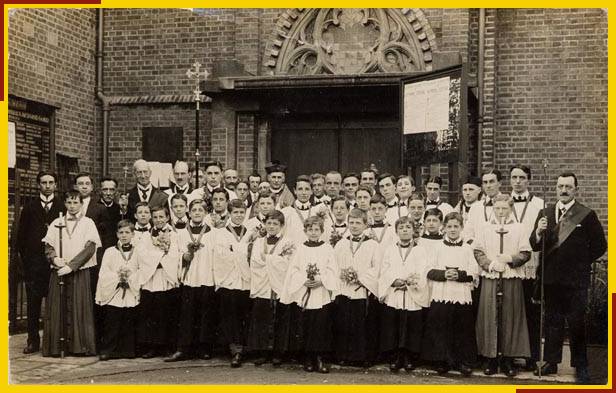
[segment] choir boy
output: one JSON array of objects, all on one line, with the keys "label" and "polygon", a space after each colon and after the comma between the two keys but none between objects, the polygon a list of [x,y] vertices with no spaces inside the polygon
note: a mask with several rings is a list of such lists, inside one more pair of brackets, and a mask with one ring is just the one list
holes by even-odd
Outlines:
[{"label": "choir boy", "polygon": [[[523,287],[522,281],[525,277],[524,264],[529,260],[531,253],[528,234],[523,226],[515,221],[511,214],[513,201],[508,195],[498,195],[493,200],[494,218],[477,233],[473,244],[475,256],[480,268],[482,279],[478,312],[476,324],[478,353],[488,359],[484,374],[489,375],[497,373],[499,367],[504,374],[511,377],[517,373],[513,365],[513,358],[530,358],[529,339],[525,311]],[[502,292],[500,303],[497,297],[497,292]],[[502,355],[497,353],[500,348]],[[500,356],[500,366],[498,362]]]},{"label": "choir boy", "polygon": [[502,175],[500,171],[496,169],[490,169],[483,172],[481,179],[484,196],[481,202],[473,204],[469,210],[467,222],[465,225],[463,236],[467,242],[472,243],[477,234],[494,219],[494,214],[493,209],[494,199],[497,195],[501,195],[500,190]]},{"label": "choir boy", "polygon": [[247,247],[251,237],[243,224],[246,213],[246,208],[242,200],[236,199],[231,201],[228,206],[230,221],[224,228],[214,230],[213,241],[213,265],[214,279],[219,303],[220,325],[220,332],[231,353],[231,367],[239,367],[245,343],[245,337],[247,318],[250,308],[250,268],[247,258]]},{"label": "choir boy", "polygon": [[136,222],[134,236],[132,240],[132,244],[137,247],[145,240],[150,241],[150,230],[152,229],[150,221],[151,221],[151,211],[148,202],[138,202],[135,206],[135,213],[134,218]]},{"label": "choir boy", "polygon": [[427,277],[431,285],[430,306],[425,324],[422,354],[423,359],[434,362],[439,373],[445,373],[452,368],[457,369],[462,375],[469,376],[472,371],[470,365],[474,364],[477,352],[476,348],[475,321],[473,312],[471,291],[478,277],[478,267],[474,257],[472,248],[460,238],[463,225],[463,218],[458,212],[452,212],[445,216],[443,223],[444,227],[444,236],[436,248],[434,261],[430,266]]},{"label": "choir boy", "polygon": [[[78,191],[71,190],[66,193],[64,203],[67,213],[65,217],[61,215],[49,224],[46,235],[42,240],[45,246],[45,253],[52,266],[46,303],[43,335],[42,356],[59,356],[62,350],[71,355],[96,355],[96,344],[90,272],[90,268],[96,265],[96,249],[102,245],[94,222],[82,212],[82,197]],[[63,282],[66,297],[74,300],[64,303],[64,322],[60,318],[63,299],[60,293],[60,282]],[[62,331],[66,332],[64,349],[61,348]]]},{"label": "choir boy", "polygon": [[173,230],[177,233],[177,231],[186,228],[188,220],[187,212],[188,208],[188,200],[186,195],[177,193],[170,197],[171,217],[170,224]]},{"label": "choir boy", "polygon": [[103,256],[96,293],[96,303],[103,307],[103,323],[101,344],[98,357],[103,361],[115,358],[134,358],[136,351],[136,333],[137,307],[139,303],[139,292],[140,288],[137,270],[138,266],[137,257],[135,253],[136,249],[132,242],[134,235],[134,224],[127,220],[121,220],[117,225],[117,233],[118,243],[114,246],[107,248]]},{"label": "choir boy", "polygon": [[[214,342],[216,314],[215,290],[213,272],[213,237],[211,227],[205,224],[206,204],[203,200],[195,199],[190,203],[189,210],[190,222],[186,228],[178,232],[178,245],[181,258],[180,281],[182,285],[180,291],[181,302],[178,325],[177,344],[177,351],[164,361],[171,362],[189,359],[198,356],[204,359],[210,359]],[[219,194],[215,191],[212,195],[214,199]]]},{"label": "choir boy", "polygon": [[308,372],[317,371],[321,373],[329,373],[329,368],[324,361],[324,356],[333,350],[333,337],[332,308],[333,294],[339,292],[339,273],[335,258],[333,249],[330,244],[319,240],[323,233],[323,221],[318,217],[310,217],[305,220],[304,225],[307,241],[299,245],[290,263],[283,289],[283,303],[287,299],[299,306],[303,311],[301,321],[301,326],[304,354],[305,352],[304,369]]},{"label": "choir boy", "polygon": [[426,276],[428,267],[427,254],[423,247],[415,246],[414,242],[415,230],[412,220],[407,217],[402,217],[396,221],[395,227],[398,241],[387,248],[382,261],[378,285],[379,296],[384,305],[381,316],[380,350],[390,356],[390,371],[395,372],[404,367],[408,371],[414,369],[416,361],[421,350],[421,343],[423,328],[423,309],[429,305],[429,296]]},{"label": "choir boy", "polygon": [[440,196],[442,184],[442,179],[438,176],[431,176],[425,181],[424,186],[426,194],[426,209],[436,208],[440,210],[443,214],[443,216],[453,211],[453,207],[448,203],[443,201]]},{"label": "choir boy", "polygon": [[398,207],[391,212],[390,220],[394,222],[400,217],[408,215],[408,204],[410,200],[411,195],[414,193],[415,189],[413,181],[408,175],[402,175],[397,177],[396,184],[396,192],[398,199]]},{"label": "choir boy", "polygon": [[[281,303],[284,280],[288,269],[290,259],[294,251],[295,245],[282,234],[285,223],[285,217],[280,211],[275,210],[267,213],[264,223],[266,236],[255,240],[250,260],[250,296],[252,300],[252,310],[250,318],[250,327],[247,342],[249,348],[258,356],[253,363],[258,366],[266,362],[267,358],[272,358],[273,366],[280,366],[284,352],[300,349],[297,342],[291,340],[290,330],[296,322],[291,324],[291,312],[289,308],[289,302]],[[273,344],[270,335],[271,331],[274,331]]]},{"label": "choir boy", "polygon": [[347,216],[349,212],[349,208],[348,201],[343,197],[336,197],[331,200],[331,213],[328,211],[324,221],[325,228],[322,240],[327,242],[334,247],[338,241],[347,235],[349,228],[347,222]]},{"label": "choir boy", "polygon": [[174,347],[176,328],[176,313],[178,298],[179,253],[177,236],[172,230],[168,222],[168,214],[166,208],[161,206],[151,208],[153,227],[148,238],[142,240],[138,247],[137,257],[139,276],[139,282],[141,286],[140,303],[140,319],[138,325],[138,344],[141,350],[145,352],[142,357],[146,359],[164,355]]},{"label": "choir boy", "polygon": [[297,243],[302,243],[307,239],[303,229],[303,225],[306,219],[317,214],[319,212],[327,210],[324,204],[319,204],[313,207],[310,202],[310,198],[312,193],[309,176],[301,175],[296,178],[294,190],[296,199],[288,206],[281,210],[285,217],[285,236]]},{"label": "choir boy", "polygon": [[377,243],[363,234],[367,226],[367,214],[359,209],[352,209],[348,218],[348,223],[350,235],[343,237],[336,245],[334,249],[337,264],[340,272],[339,283],[340,289],[336,298],[335,327],[335,342],[334,346],[336,358],[341,365],[348,363],[367,366],[374,358],[376,349],[374,344],[378,342],[375,338],[378,334],[378,324],[370,324],[369,314],[373,314],[374,307],[378,306],[376,298],[377,293],[378,265],[376,259]]},{"label": "choir boy", "polygon": [[229,219],[228,209],[228,205],[230,194],[225,188],[216,188],[211,193],[211,204],[212,210],[204,219],[204,223],[211,228],[223,228],[226,226]]},{"label": "choir boy", "polygon": [[454,210],[462,215],[465,224],[466,224],[470,210],[471,206],[475,203],[480,200],[481,194],[481,180],[477,177],[473,177],[469,176],[462,185],[461,190],[461,195],[462,197],[454,208]]},{"label": "choir boy", "polygon": [[366,231],[366,234],[377,242],[377,260],[380,265],[385,251],[388,247],[396,242],[397,238],[395,233],[395,229],[386,219],[387,205],[385,199],[382,195],[377,193],[371,198],[370,205],[370,210],[372,218],[372,223]]},{"label": "choir boy", "polygon": [[370,223],[370,200],[374,194],[373,190],[370,186],[366,185],[360,185],[356,193],[357,208],[358,208],[366,213],[368,217]]},{"label": "choir boy", "polygon": [[424,226],[424,230],[419,239],[418,240],[418,245],[423,246],[427,253],[429,263],[432,263],[437,247],[442,243],[443,235],[441,229],[443,218],[441,210],[434,208],[425,211],[423,221]]}]

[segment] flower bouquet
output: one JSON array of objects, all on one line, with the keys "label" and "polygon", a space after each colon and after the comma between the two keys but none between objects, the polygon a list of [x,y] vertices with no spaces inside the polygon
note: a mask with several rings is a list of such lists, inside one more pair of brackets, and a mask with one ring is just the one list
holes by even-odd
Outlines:
[{"label": "flower bouquet", "polygon": [[129,286],[128,279],[131,274],[131,270],[126,267],[120,267],[120,268],[117,273],[118,275],[119,282],[117,286],[117,288],[121,288],[123,290],[122,295],[122,301],[125,297],[125,294],[127,289],[129,289]]},{"label": "flower bouquet", "polygon": [[[315,263],[312,263],[307,265],[306,272],[307,280],[311,281],[315,281],[317,275],[320,274],[320,271]],[[311,289],[312,288],[308,287],[306,292],[302,298],[302,310],[305,310],[311,294]]]},{"label": "flower bouquet", "polygon": [[163,251],[165,255],[166,254],[168,253],[170,246],[170,235],[168,231],[162,231],[158,236],[154,237],[152,237],[152,244]]},{"label": "flower bouquet", "polygon": [[341,240],[343,236],[337,231],[334,228],[331,233],[329,241],[332,247],[336,247],[334,246]]}]

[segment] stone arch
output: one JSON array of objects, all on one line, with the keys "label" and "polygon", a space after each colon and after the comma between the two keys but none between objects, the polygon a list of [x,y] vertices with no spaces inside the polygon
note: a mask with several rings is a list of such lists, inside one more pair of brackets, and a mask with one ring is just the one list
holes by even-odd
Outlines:
[{"label": "stone arch", "polygon": [[284,11],[279,18],[267,44],[264,62],[268,74],[281,75],[348,74],[424,71],[431,71],[433,52],[436,48],[435,35],[422,10],[417,8],[395,9],[362,8],[358,9],[324,8],[295,8]]}]

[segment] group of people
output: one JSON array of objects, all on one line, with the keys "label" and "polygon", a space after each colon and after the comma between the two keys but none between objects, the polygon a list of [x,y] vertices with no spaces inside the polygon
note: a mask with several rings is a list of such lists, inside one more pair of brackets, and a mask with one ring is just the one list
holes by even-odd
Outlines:
[{"label": "group of people", "polygon": [[[207,162],[198,177],[182,161],[174,163],[172,187],[163,191],[151,185],[149,163],[139,159],[132,167],[137,184],[126,194],[117,196],[117,180],[102,178],[98,197],[94,197],[92,175],[80,173],[61,204],[54,195],[57,178],[51,171],[38,174],[40,197],[25,206],[20,216],[17,245],[22,261],[28,299],[28,343],[24,354],[40,350],[39,323],[41,299],[46,298],[42,346],[43,356],[99,354],[100,359],[166,356],[167,363],[198,357],[209,359],[221,343],[229,350],[232,367],[237,367],[250,355],[256,365],[302,359],[305,371],[329,372],[328,362],[367,366],[384,359],[392,371],[411,370],[420,362],[427,362],[442,374],[454,369],[468,376],[481,359],[485,362],[484,374],[516,375],[515,359],[525,359],[525,367],[543,375],[556,373],[562,358],[565,319],[568,324],[573,367],[580,382],[588,381],[584,317],[591,263],[606,252],[605,234],[596,214],[575,199],[578,187],[576,174],[566,171],[557,178],[557,202],[545,207],[542,199],[528,192],[531,168],[516,164],[508,170],[512,194],[501,194],[502,173],[494,168],[462,182],[460,201],[454,207],[441,198],[442,179],[430,175],[418,190],[412,178],[368,170],[343,175],[335,171],[298,176],[290,187],[286,185],[285,166],[276,161],[266,165],[267,179],[254,172],[244,180],[217,162]],[[545,307],[545,363],[539,367],[541,300]]]}]

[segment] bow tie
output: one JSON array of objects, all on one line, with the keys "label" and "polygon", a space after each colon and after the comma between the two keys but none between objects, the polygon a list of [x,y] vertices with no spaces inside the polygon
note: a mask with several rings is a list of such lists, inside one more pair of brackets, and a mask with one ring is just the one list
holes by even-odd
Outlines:
[{"label": "bow tie", "polygon": [[183,194],[187,192],[188,188],[182,188],[184,189],[178,188],[176,186],[175,193],[178,194]]},{"label": "bow tie", "polygon": [[336,224],[333,226],[336,228],[346,228],[347,226],[347,224],[345,223],[343,224],[338,224],[340,225]]},{"label": "bow tie", "polygon": [[298,210],[305,211],[310,209],[310,205],[301,205],[297,207]]},{"label": "bow tie", "polygon": [[121,247],[122,251],[130,251],[132,249],[132,245],[130,243],[128,244],[123,244]]},{"label": "bow tie", "polygon": [[443,237],[443,235],[436,233],[437,234],[424,233],[422,236],[422,238],[436,240],[441,240]]},{"label": "bow tie", "polygon": [[272,245],[277,243],[279,239],[278,237],[274,235],[269,235],[271,236],[267,236],[266,241],[268,245]]},{"label": "bow tie", "polygon": [[75,216],[67,216],[66,219],[66,221],[77,221],[77,217]]},{"label": "bow tie", "polygon": [[186,226],[187,225],[186,222],[181,221],[177,221],[174,225],[176,229],[184,229]]},{"label": "bow tie", "polygon": [[445,245],[455,247],[461,247],[463,245],[463,241],[462,240],[455,242],[447,241],[449,240],[445,239],[443,241]]},{"label": "bow tie", "polygon": [[438,205],[439,203],[439,201],[428,201],[427,200],[426,205]]},{"label": "bow tie", "polygon": [[147,227],[138,227],[140,228],[135,228],[135,231],[142,232],[146,232],[150,229]]},{"label": "bow tie", "polygon": [[525,196],[514,196],[513,198],[514,202],[524,202],[528,201],[528,198]]},{"label": "bow tie", "polygon": [[382,222],[374,222],[372,226],[372,228],[384,228],[385,224]]},{"label": "bow tie", "polygon": [[351,236],[351,241],[356,242],[360,242],[362,240],[363,236],[353,236],[352,238]]},{"label": "bow tie", "polygon": [[316,247],[321,245],[325,243],[321,241],[313,241],[309,240],[304,243],[304,244],[309,247]]}]

